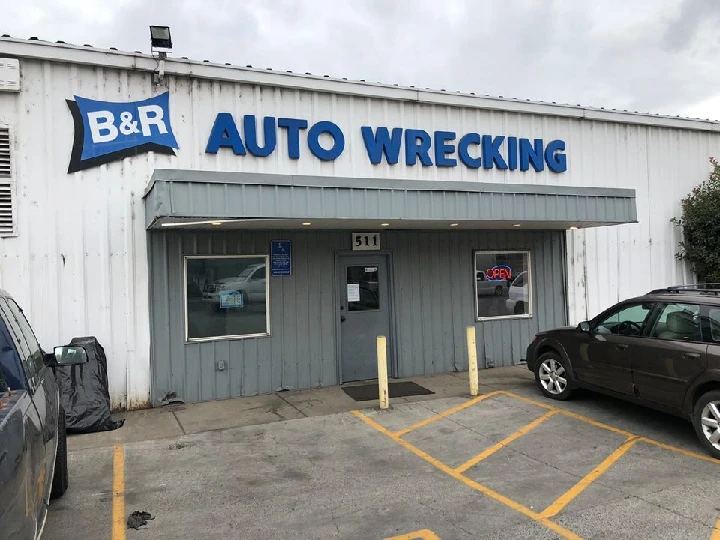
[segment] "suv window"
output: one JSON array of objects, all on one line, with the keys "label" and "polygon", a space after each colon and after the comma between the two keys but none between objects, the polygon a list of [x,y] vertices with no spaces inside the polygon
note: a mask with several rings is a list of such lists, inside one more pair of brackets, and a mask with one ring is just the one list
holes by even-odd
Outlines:
[{"label": "suv window", "polygon": [[666,340],[689,341],[702,341],[702,335],[700,321],[700,310],[699,305],[689,304],[674,303],[664,305],[661,313],[654,325],[649,337]]},{"label": "suv window", "polygon": [[36,382],[36,378],[44,366],[43,356],[39,345],[23,313],[14,301],[10,299],[0,299],[0,309],[8,325],[27,376],[32,385],[35,386]]},{"label": "suv window", "polygon": [[597,333],[604,334],[616,334],[630,336],[637,336],[642,335],[643,329],[648,316],[652,310],[653,304],[627,304],[613,312],[594,324],[594,329]]},{"label": "suv window", "polygon": [[714,343],[720,342],[720,308],[714,307],[710,307],[708,310],[707,324],[704,330],[705,341],[716,342]]}]

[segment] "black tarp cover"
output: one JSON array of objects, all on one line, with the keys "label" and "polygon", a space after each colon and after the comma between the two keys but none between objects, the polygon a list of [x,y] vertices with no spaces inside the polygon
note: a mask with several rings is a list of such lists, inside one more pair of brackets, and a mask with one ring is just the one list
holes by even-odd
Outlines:
[{"label": "black tarp cover", "polygon": [[104,349],[95,337],[79,337],[72,340],[69,346],[83,346],[87,352],[88,362],[84,364],[57,367],[56,371],[61,397],[61,404],[65,410],[66,420],[66,430],[70,433],[88,433],[115,430],[123,425],[124,421],[112,421],[107,372],[107,360]]}]

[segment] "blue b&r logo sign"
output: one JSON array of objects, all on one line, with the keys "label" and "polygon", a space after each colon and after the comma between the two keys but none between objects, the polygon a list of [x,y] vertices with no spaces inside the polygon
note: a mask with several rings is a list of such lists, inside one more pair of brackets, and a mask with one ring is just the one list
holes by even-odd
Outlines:
[{"label": "blue b&r logo sign", "polygon": [[75,96],[75,101],[67,100],[75,125],[75,138],[68,173],[75,172],[150,151],[167,154],[173,154],[178,145],[171,127],[169,109],[169,92],[146,100],[133,102],[105,102]]}]

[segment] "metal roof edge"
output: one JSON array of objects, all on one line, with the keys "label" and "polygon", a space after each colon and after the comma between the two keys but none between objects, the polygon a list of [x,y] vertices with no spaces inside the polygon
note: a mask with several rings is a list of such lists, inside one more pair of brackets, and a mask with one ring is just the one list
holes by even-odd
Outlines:
[{"label": "metal roof edge", "polygon": [[[451,92],[343,79],[332,77],[293,73],[170,57],[165,60],[165,73],[171,75],[303,90],[392,100],[407,101],[433,105],[441,105],[590,120],[594,121],[642,125],[699,131],[720,132],[720,121],[714,121],[599,108],[587,107],[528,100],[476,95],[471,93]],[[157,59],[149,54],[138,52],[128,52],[37,40],[24,40],[0,36],[0,54],[22,58],[92,66],[152,72],[157,69]]]},{"label": "metal roof edge", "polygon": [[486,193],[556,195],[588,197],[604,197],[636,199],[635,189],[555,185],[517,184],[504,184],[457,181],[436,181],[316,176],[292,175],[281,175],[261,173],[204,171],[175,169],[156,169],[142,198],[147,196],[157,182],[178,183],[253,185],[262,185],[296,187],[351,189],[363,189],[409,191],[467,192]]}]

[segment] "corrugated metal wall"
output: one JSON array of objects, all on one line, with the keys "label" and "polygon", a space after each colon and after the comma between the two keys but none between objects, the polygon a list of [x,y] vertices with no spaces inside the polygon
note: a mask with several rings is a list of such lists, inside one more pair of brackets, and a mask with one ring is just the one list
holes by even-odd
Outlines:
[{"label": "corrugated metal wall", "polygon": [[[156,404],[171,391],[189,402],[269,392],[281,389],[300,389],[337,384],[336,339],[336,315],[334,264],[335,251],[351,250],[350,232],[296,231],[208,233],[210,232],[150,232],[152,330],[153,400]],[[465,328],[474,323],[479,330],[479,356],[483,364],[511,365],[524,356],[524,349],[536,331],[565,323],[563,232],[478,231],[438,232],[383,231],[382,247],[392,252],[399,377],[466,369]],[[267,254],[271,239],[292,239],[293,251],[293,276],[270,278],[271,337],[184,344],[183,263],[184,255]],[[527,249],[531,250],[534,291],[534,314],[532,318],[475,323],[473,254],[474,249]],[[229,369],[216,371],[216,360],[225,360]]]},{"label": "corrugated metal wall", "polygon": [[[241,82],[222,82],[167,75],[167,87],[153,86],[151,72],[103,68],[21,59],[22,91],[17,94],[0,94],[0,125],[10,127],[13,173],[16,180],[18,237],[0,239],[0,286],[14,294],[25,308],[43,345],[48,348],[79,335],[95,334],[105,346],[109,361],[110,392],[114,406],[139,406],[149,398],[150,382],[147,248],[141,196],[155,168],[167,168],[375,178],[451,180],[635,188],[640,224],[568,233],[568,297],[571,323],[587,317],[621,298],[658,286],[690,280],[685,267],[674,259],[679,235],[669,220],[680,213],[680,199],[708,175],[708,157],[718,153],[720,134],[457,107],[443,104],[415,103],[255,85]],[[564,139],[567,143],[568,173],[561,174],[457,168],[370,165],[360,134],[362,124],[415,128]],[[76,96],[113,101],[141,100],[169,89],[172,124],[180,147],[176,156],[146,154],[70,175],[66,173],[72,145],[73,122],[65,100]],[[322,162],[312,157],[303,145],[301,159],[289,160],[284,143],[269,158],[240,157],[227,150],[211,156],[204,151],[214,118],[221,110],[239,117],[244,114],[300,117],[313,121],[329,119],[341,126],[346,136],[346,151],[336,162]]]}]

